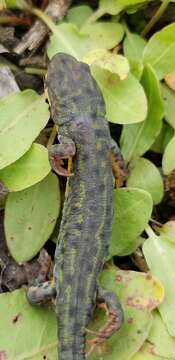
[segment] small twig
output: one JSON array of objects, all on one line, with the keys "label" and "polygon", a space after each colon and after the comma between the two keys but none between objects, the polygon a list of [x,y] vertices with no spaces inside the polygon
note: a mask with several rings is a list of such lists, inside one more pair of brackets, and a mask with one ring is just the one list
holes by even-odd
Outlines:
[{"label": "small twig", "polygon": [[148,34],[148,33],[158,21],[165,11],[170,2],[170,0],[164,0],[161,4],[160,6],[153,16],[147,24],[141,33],[141,36],[144,37]]},{"label": "small twig", "polygon": [[[18,54],[22,54],[27,48],[29,51],[36,51],[42,43],[49,31],[48,27],[39,19],[37,19],[33,26],[30,29],[23,37],[19,44],[13,49],[13,51]],[[62,19],[65,15],[70,5],[71,1],[69,0],[52,0],[48,5],[45,11],[45,15],[46,14],[55,22]],[[36,12],[32,11],[32,7],[30,10],[31,12],[36,14]],[[26,5],[26,9],[28,8]]]},{"label": "small twig", "polygon": [[0,24],[6,24],[21,25],[25,25],[30,26],[31,24],[31,19],[29,18],[21,18],[16,16],[2,15],[4,16],[0,16]]}]

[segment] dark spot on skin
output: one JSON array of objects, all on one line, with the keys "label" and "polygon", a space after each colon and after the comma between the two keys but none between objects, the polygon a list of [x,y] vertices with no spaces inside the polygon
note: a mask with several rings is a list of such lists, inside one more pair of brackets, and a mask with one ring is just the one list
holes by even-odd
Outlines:
[{"label": "dark spot on skin", "polygon": [[11,235],[10,240],[14,240],[14,237],[12,236]]},{"label": "dark spot on skin", "polygon": [[92,118],[95,119],[96,117],[96,112],[94,110],[91,114]]},{"label": "dark spot on skin", "polygon": [[100,129],[96,129],[95,132],[96,137],[101,139],[102,138],[104,137],[104,130]]},{"label": "dark spot on skin", "polygon": [[65,274],[64,277],[64,281],[66,285],[67,286],[72,285],[72,276],[68,274]]},{"label": "dark spot on skin", "polygon": [[[12,322],[12,323],[16,323],[18,321],[22,314],[20,313],[19,313],[13,317]],[[1,360],[1,357],[0,359]]]},{"label": "dark spot on skin", "polygon": [[47,360],[47,358],[45,354],[43,357],[44,360]]},{"label": "dark spot on skin", "polygon": [[76,229],[80,231],[82,230],[82,225],[84,224],[77,223],[76,225]]},{"label": "dark spot on skin", "polygon": [[141,334],[143,332],[140,330],[141,329],[137,330],[137,334]]},{"label": "dark spot on skin", "polygon": [[78,292],[78,295],[77,295],[79,299],[83,299],[84,298],[84,294],[85,292],[84,285],[83,287],[79,287],[77,294]]},{"label": "dark spot on skin", "polygon": [[28,230],[31,230],[33,228],[30,226],[29,225]]},{"label": "dark spot on skin", "polygon": [[99,190],[100,192],[104,192],[105,188],[105,185],[104,184],[100,184],[99,186]]}]

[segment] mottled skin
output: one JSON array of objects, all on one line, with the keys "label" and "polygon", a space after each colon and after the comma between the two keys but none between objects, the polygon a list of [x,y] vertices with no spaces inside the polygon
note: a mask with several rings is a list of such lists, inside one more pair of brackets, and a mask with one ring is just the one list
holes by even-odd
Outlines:
[{"label": "mottled skin", "polygon": [[110,304],[109,294],[97,289],[97,280],[108,252],[108,244],[111,231],[113,179],[111,161],[111,141],[108,124],[105,118],[105,108],[102,95],[95,81],[92,77],[88,65],[78,61],[68,54],[58,54],[52,58],[48,68],[47,86],[51,107],[52,118],[59,127],[59,144],[53,146],[50,151],[50,160],[55,170],[64,175],[64,170],[59,160],[73,156],[72,172],[74,175],[69,177],[67,194],[65,199],[62,219],[55,256],[55,268],[54,273],[57,293],[56,306],[58,318],[59,350],[59,360],[85,360],[85,330],[91,317],[98,296],[101,302],[105,300],[107,294],[109,312],[115,316],[110,326],[114,328],[109,331],[104,328],[96,339],[96,343],[100,343],[102,338],[108,337],[115,330],[121,326],[122,320],[122,311],[114,294]]}]

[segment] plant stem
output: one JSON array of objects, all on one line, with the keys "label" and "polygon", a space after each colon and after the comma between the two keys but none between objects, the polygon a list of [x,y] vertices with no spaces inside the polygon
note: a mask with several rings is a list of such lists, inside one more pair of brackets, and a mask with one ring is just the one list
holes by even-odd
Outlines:
[{"label": "plant stem", "polygon": [[167,7],[169,4],[170,0],[164,0],[161,4],[157,11],[156,12],[147,24],[141,33],[141,36],[144,37],[145,37],[152,28],[158,21],[165,11]]},{"label": "plant stem", "polygon": [[100,17],[104,15],[104,13],[101,9],[97,9],[87,20],[84,24],[81,29],[83,32],[83,28],[87,25],[91,24],[98,20]]},{"label": "plant stem", "polygon": [[44,69],[32,67],[25,67],[25,72],[28,74],[43,76],[47,75],[46,74],[46,70]]},{"label": "plant stem", "polygon": [[148,237],[152,237],[151,238],[156,236],[156,235],[152,229],[149,224],[148,224],[145,229],[146,234],[147,232]]},{"label": "plant stem", "polygon": [[56,137],[58,130],[56,125],[54,125],[51,131],[49,139],[47,143],[47,149],[49,149],[51,145],[53,145],[55,137]]},{"label": "plant stem", "polygon": [[52,32],[55,32],[57,28],[53,21],[51,20],[49,16],[42,11],[37,8],[32,7],[26,8],[33,14],[40,18],[48,27]]}]

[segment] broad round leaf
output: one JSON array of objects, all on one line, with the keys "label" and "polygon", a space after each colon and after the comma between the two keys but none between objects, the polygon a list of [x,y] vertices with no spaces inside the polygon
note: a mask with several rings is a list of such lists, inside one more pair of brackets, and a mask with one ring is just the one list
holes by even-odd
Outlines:
[{"label": "broad round leaf", "polygon": [[142,87],[138,81],[133,75],[129,74],[125,80],[120,81],[117,75],[106,70],[100,68],[94,65],[91,66],[92,73],[98,84],[103,94],[106,105],[106,109],[107,115],[108,120],[114,123],[124,124],[140,122],[144,120],[146,116],[147,110],[147,104],[146,97],[144,91]]},{"label": "broad round leaf", "polygon": [[138,158],[140,159],[134,161],[130,166],[130,174],[127,180],[127,184],[129,187],[133,187],[137,188],[137,187],[146,191],[149,192],[152,197],[154,205],[155,204],[157,204],[161,202],[164,192],[163,185],[163,181],[159,171],[155,165],[150,161],[146,159],[142,158]]},{"label": "broad round leaf", "polygon": [[156,227],[156,232],[162,235],[164,239],[165,240],[175,244],[175,220],[171,220],[167,222],[160,227]]},{"label": "broad round leaf", "polygon": [[[150,343],[146,341],[141,348],[131,359],[132,360],[174,360],[174,358],[167,358],[158,356],[153,353],[153,345]],[[160,340],[161,342],[161,339]]]},{"label": "broad round leaf", "polygon": [[119,44],[122,39],[124,35],[124,31],[122,25],[118,23],[108,22],[99,22],[101,21],[91,24],[84,25],[82,30],[84,34],[88,34],[92,42],[96,41],[96,47],[99,48],[111,49],[112,48]]},{"label": "broad round leaf", "polygon": [[19,263],[27,261],[33,258],[47,241],[53,230],[60,210],[60,196],[57,177],[51,173],[40,182],[27,189],[14,193],[10,193],[7,200],[5,211],[5,231],[8,247],[13,258]]},{"label": "broad round leaf", "polygon": [[0,181],[3,182],[10,192],[19,191],[31,186],[40,181],[49,173],[51,169],[48,159],[48,150],[43,146],[39,144],[34,143],[28,151],[19,159],[16,162],[1,170],[0,171]]},{"label": "broad round leaf", "polygon": [[149,0],[109,0],[100,0],[99,5],[99,9],[98,11],[100,16],[104,15],[106,13],[113,15],[115,15],[119,13],[124,9],[132,7],[135,7],[138,3],[138,5],[149,2],[147,1]]},{"label": "broad round leaf", "polygon": [[31,306],[27,301],[25,290],[16,290],[16,291],[0,294],[0,308],[1,316],[0,339],[0,353],[1,359],[17,360],[28,359],[36,360],[47,359],[57,359],[57,341],[56,318],[54,311],[49,307],[44,306],[38,307]]},{"label": "broad round leaf", "polygon": [[160,153],[163,153],[167,145],[171,139],[174,135],[174,129],[165,122],[163,122],[162,127],[160,132],[156,138],[155,142],[152,144],[151,149],[152,151]]},{"label": "broad round leaf", "polygon": [[146,42],[142,37],[137,34],[132,33],[128,31],[127,30],[127,34],[125,38],[123,43],[124,49],[124,54],[127,58],[129,60],[131,72],[135,75],[139,80],[141,76],[143,71],[143,67],[142,56],[143,52]]},{"label": "broad round leaf", "polygon": [[76,59],[81,60],[89,51],[94,50],[98,48],[109,49],[115,46],[122,39],[124,32],[122,26],[111,22],[102,23],[98,22],[100,23],[89,25],[82,33],[74,24],[68,23],[63,23],[55,26],[53,30],[53,34],[50,39],[50,43],[48,47],[47,52],[50,59],[53,56],[57,53],[62,52],[69,54],[75,57]]},{"label": "broad round leaf", "polygon": [[[110,267],[109,269],[103,271],[100,277],[100,283],[102,287],[113,292],[118,296],[124,311],[124,323],[120,330],[114,334],[111,338],[106,341],[104,346],[101,347],[101,355],[106,360],[117,360],[115,359],[123,360],[130,359],[132,355],[136,353],[147,337],[152,323],[152,318],[150,311],[159,304],[162,300],[163,291],[161,286],[157,279],[147,275],[132,271],[119,271],[114,267]],[[96,312],[95,320],[91,328],[92,330],[96,331],[104,325],[102,312]],[[98,360],[99,356],[98,349],[90,356],[90,360]]]},{"label": "broad round leaf", "polygon": [[164,105],[165,111],[165,118],[168,123],[175,129],[175,92],[170,89],[164,84],[162,84],[161,90],[162,92]]},{"label": "broad round leaf", "polygon": [[1,113],[0,122],[0,169],[1,169],[16,161],[18,159],[29,149],[32,143],[47,123],[49,117],[48,104],[45,104],[44,97],[40,96],[32,90],[24,90],[26,91],[14,93],[0,100],[0,115]]},{"label": "broad round leaf", "polygon": [[160,131],[162,126],[162,119],[164,112],[163,104],[158,81],[154,72],[150,66],[146,66],[143,73],[142,79],[142,83],[146,93],[148,101],[148,113],[146,118],[144,122],[138,124],[124,125],[121,138],[121,147],[122,153],[127,162],[136,157],[143,155],[150,147],[154,142]]},{"label": "broad round leaf", "polygon": [[175,167],[175,136],[173,136],[173,137],[169,142],[165,149],[165,151],[163,155],[162,163],[163,173],[166,175],[170,174],[173,169],[174,171]]},{"label": "broad round leaf", "polygon": [[164,321],[167,327],[168,331],[170,335],[175,336],[175,321],[174,323],[175,315],[175,297],[174,284],[175,262],[175,244],[172,243],[163,238],[163,234],[159,236],[153,235],[146,240],[143,245],[143,252],[147,263],[150,270],[152,274],[158,278],[162,283],[164,287],[165,291],[165,298],[163,303],[159,306],[159,310]]},{"label": "broad round leaf", "polygon": [[69,9],[65,19],[66,20],[70,23],[74,24],[75,25],[79,28],[81,28],[87,20],[93,13],[93,10],[87,5],[81,5],[77,6],[74,6]]},{"label": "broad round leaf", "polygon": [[142,37],[137,34],[127,31],[127,35],[126,36],[123,44],[124,48],[124,54],[128,59],[132,59],[139,60],[142,58],[143,51],[146,44],[146,42]]},{"label": "broad round leaf", "polygon": [[89,64],[90,65],[96,65],[103,69],[109,70],[109,71],[118,75],[120,80],[124,80],[127,76],[129,72],[129,64],[127,60],[124,56],[115,54],[108,51],[104,49],[98,49],[92,51],[87,54],[83,60],[85,62]]},{"label": "broad round leaf", "polygon": [[50,38],[50,42],[48,46],[47,51],[48,56],[50,59],[56,54],[60,52],[61,52],[72,55],[73,56],[77,59],[79,60],[83,58],[87,52],[96,48],[97,47],[96,43],[91,41],[90,37],[86,34],[81,33],[79,29],[73,24],[69,23],[63,23],[56,26],[52,36]]},{"label": "broad round leaf", "polygon": [[172,23],[153,35],[148,42],[144,50],[143,57],[144,62],[145,64],[149,63],[154,69],[159,79],[161,79],[175,68],[175,35],[174,37],[175,31],[175,23]]},{"label": "broad round leaf", "polygon": [[153,323],[148,337],[148,341],[152,344],[154,349],[154,353],[159,356],[170,358],[174,358],[175,350],[175,338],[174,338],[169,334],[165,325],[160,315],[156,310],[154,313],[153,311]]},{"label": "broad round leaf", "polygon": [[[114,192],[114,210],[112,228],[112,233],[110,241],[109,252],[110,256],[117,255],[127,255],[128,253],[132,253],[131,248],[132,242],[135,249],[135,240],[142,232],[146,226],[150,218],[152,210],[152,199],[149,193],[145,191],[140,189],[128,188],[122,188]],[[129,252],[126,251],[129,249]]]}]

